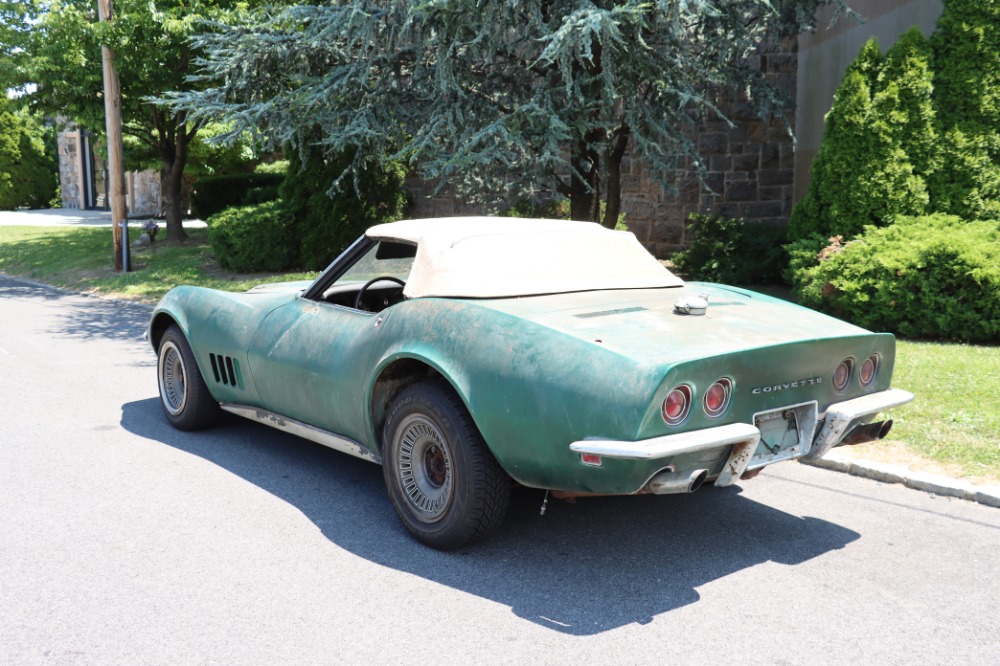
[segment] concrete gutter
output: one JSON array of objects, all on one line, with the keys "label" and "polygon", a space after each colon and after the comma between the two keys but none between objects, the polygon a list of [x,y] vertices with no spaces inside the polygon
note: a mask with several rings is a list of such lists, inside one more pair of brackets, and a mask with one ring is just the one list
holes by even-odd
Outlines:
[{"label": "concrete gutter", "polygon": [[1000,486],[978,486],[966,481],[930,473],[913,471],[904,466],[853,458],[847,456],[834,450],[826,454],[823,458],[813,461],[800,461],[805,464],[887,483],[900,483],[907,487],[937,495],[962,499],[993,507],[1000,508]]}]

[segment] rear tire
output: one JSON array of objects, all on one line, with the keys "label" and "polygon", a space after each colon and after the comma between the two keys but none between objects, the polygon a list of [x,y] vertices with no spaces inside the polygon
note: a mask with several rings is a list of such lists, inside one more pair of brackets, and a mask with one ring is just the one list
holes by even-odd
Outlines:
[{"label": "rear tire", "polygon": [[406,529],[419,541],[436,549],[449,550],[460,548],[485,537],[499,526],[505,517],[510,498],[512,481],[492,455],[462,402],[452,389],[441,380],[413,384],[400,392],[389,409],[383,431],[383,471],[389,496],[394,509]]},{"label": "rear tire", "polygon": [[160,340],[158,351],[157,373],[161,404],[167,419],[176,428],[187,431],[202,429],[213,425],[217,422],[221,412],[219,405],[212,397],[200,372],[189,344],[178,326],[171,325]]}]

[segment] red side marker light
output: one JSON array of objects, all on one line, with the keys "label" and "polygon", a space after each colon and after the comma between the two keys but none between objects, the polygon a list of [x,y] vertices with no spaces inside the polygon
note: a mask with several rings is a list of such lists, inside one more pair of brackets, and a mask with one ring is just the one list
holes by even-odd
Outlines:
[{"label": "red side marker light", "polygon": [[581,461],[584,465],[595,466],[602,466],[602,459],[600,455],[587,453],[581,453]]}]

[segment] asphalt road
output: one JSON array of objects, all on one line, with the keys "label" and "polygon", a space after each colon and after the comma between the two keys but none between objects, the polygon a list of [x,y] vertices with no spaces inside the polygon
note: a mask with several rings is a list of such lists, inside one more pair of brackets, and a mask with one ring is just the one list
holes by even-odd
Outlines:
[{"label": "asphalt road", "polygon": [[391,513],[378,467],[234,417],[215,430],[192,435],[170,429],[159,411],[153,354],[141,339],[148,307],[72,295],[0,277],[0,664],[688,664],[995,664],[1000,653],[1000,510],[790,463],[778,465],[739,487],[703,490],[688,496],[610,498],[550,503],[546,516],[539,516],[540,492],[518,491],[511,515],[495,539],[456,555],[434,552],[410,540]]}]

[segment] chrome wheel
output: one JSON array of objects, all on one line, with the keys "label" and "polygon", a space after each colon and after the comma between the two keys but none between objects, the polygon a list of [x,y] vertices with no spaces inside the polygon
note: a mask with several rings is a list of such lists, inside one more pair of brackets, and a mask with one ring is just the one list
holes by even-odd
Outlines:
[{"label": "chrome wheel", "polygon": [[399,474],[403,489],[419,520],[430,523],[438,521],[446,512],[453,496],[452,470],[451,458],[442,435],[432,422],[420,413],[408,417],[399,426],[400,449],[398,458]]},{"label": "chrome wheel", "polygon": [[182,412],[187,402],[186,375],[183,356],[174,341],[166,341],[161,345],[158,364],[158,373],[160,393],[164,407],[169,414],[176,416]]}]

